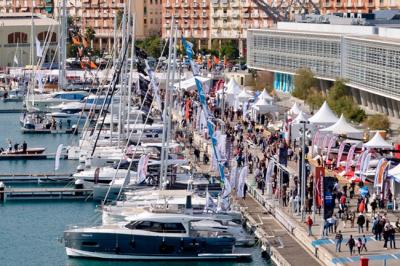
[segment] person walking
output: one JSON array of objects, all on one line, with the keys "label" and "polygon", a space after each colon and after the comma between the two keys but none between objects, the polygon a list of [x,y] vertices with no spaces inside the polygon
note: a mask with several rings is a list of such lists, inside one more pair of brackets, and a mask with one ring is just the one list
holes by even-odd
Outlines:
[{"label": "person walking", "polygon": [[312,221],[311,216],[308,216],[307,221],[306,219],[306,223],[308,227],[308,236],[312,236],[312,231],[313,219]]},{"label": "person walking", "polygon": [[362,248],[363,244],[361,238],[358,238],[357,242],[356,246],[357,244],[358,255],[362,254],[361,253]]},{"label": "person walking", "polygon": [[392,248],[396,249],[395,236],[395,229],[394,227],[390,225],[389,234],[390,248]]},{"label": "person walking", "polygon": [[350,237],[346,244],[349,248],[350,255],[354,254],[353,253],[354,248],[355,244],[355,241],[352,235],[350,235]]},{"label": "person walking", "polygon": [[358,231],[358,233],[364,233],[364,229],[365,219],[364,215],[361,213],[360,213],[357,219]]},{"label": "person walking", "polygon": [[341,245],[343,240],[343,236],[340,230],[339,231],[336,235],[335,237],[336,243],[336,252],[341,252]]},{"label": "person walking", "polygon": [[387,244],[389,240],[389,233],[390,235],[389,229],[389,225],[390,224],[386,223],[383,230],[384,246],[382,247],[387,249]]},{"label": "person walking", "polygon": [[367,240],[367,239],[365,235],[363,235],[362,244],[361,252],[364,248],[367,253],[368,251],[366,246]]}]

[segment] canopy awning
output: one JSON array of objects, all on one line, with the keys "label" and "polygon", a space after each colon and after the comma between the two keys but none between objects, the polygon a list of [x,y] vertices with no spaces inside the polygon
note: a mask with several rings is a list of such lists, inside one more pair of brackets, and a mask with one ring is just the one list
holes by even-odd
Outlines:
[{"label": "canopy awning", "polygon": [[253,98],[254,96],[245,90],[243,89],[237,96],[237,100],[240,102],[246,102]]},{"label": "canopy awning", "polygon": [[384,140],[379,132],[376,132],[376,133],[373,138],[372,138],[366,143],[363,146],[367,148],[376,148],[385,149],[389,149],[393,148],[393,146],[385,140]]},{"label": "canopy awning", "polygon": [[335,115],[328,105],[326,101],[325,101],[319,110],[310,118],[309,117],[309,122],[313,124],[333,124],[337,122],[338,120],[337,116]]},{"label": "canopy awning", "polygon": [[301,111],[301,110],[297,102],[295,102],[288,112],[290,114],[294,115],[298,115]]},{"label": "canopy awning", "polygon": [[362,131],[358,129],[355,128],[348,123],[342,114],[339,120],[334,124],[324,129],[319,130],[322,132],[331,132],[331,133],[339,135],[342,134],[362,133]]}]

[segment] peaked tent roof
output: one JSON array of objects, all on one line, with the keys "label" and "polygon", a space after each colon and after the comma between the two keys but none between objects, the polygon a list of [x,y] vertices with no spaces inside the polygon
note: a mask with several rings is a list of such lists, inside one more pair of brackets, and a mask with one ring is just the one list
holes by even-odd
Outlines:
[{"label": "peaked tent roof", "polygon": [[309,119],[307,118],[305,113],[301,111],[297,116],[292,122],[292,124],[298,124],[302,121],[306,121]]},{"label": "peaked tent roof", "polygon": [[236,96],[237,100],[241,102],[245,102],[249,100],[254,97],[253,95],[248,92],[244,89]]},{"label": "peaked tent roof", "polygon": [[264,89],[260,95],[258,96],[267,100],[271,100],[272,102],[273,98],[269,93],[268,93],[266,89]]},{"label": "peaked tent roof", "polygon": [[234,95],[238,94],[242,91],[240,87],[234,79],[231,79],[228,84],[227,87],[226,94],[234,94]]},{"label": "peaked tent roof", "polygon": [[355,128],[348,123],[342,114],[339,120],[334,124],[324,129],[321,129],[322,132],[331,132],[334,134],[344,134],[357,133],[361,133],[362,131],[358,129]]},{"label": "peaked tent roof", "polygon": [[363,144],[364,147],[371,148],[380,148],[385,149],[385,148],[389,149],[393,147],[392,145],[382,138],[381,134],[378,132],[377,131],[373,138],[370,139],[367,143]]},{"label": "peaked tent roof", "polygon": [[332,124],[336,123],[339,119],[337,117],[333,112],[328,105],[326,101],[325,101],[321,107],[309,120],[310,123],[323,124]]},{"label": "peaked tent roof", "polygon": [[297,102],[295,102],[288,112],[290,114],[294,114],[296,115],[300,113],[301,111],[301,110]]}]

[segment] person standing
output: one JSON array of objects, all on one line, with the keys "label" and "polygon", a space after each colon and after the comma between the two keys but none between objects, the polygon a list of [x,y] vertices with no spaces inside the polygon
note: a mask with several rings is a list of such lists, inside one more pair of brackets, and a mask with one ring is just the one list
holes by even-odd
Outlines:
[{"label": "person standing", "polygon": [[352,235],[350,235],[350,237],[346,244],[349,248],[350,254],[351,256],[353,253],[354,248],[355,244],[355,241]]},{"label": "person standing", "polygon": [[392,248],[396,249],[395,236],[395,231],[394,227],[390,225],[389,234],[390,248]]},{"label": "person standing", "polygon": [[312,221],[311,216],[308,216],[307,221],[306,219],[306,223],[308,227],[308,236],[312,236],[312,231],[313,219]]},{"label": "person standing", "polygon": [[358,256],[359,254],[360,256],[362,248],[363,244],[361,238],[358,238],[357,243]]},{"label": "person standing", "polygon": [[360,213],[357,219],[358,231],[358,233],[364,233],[364,229],[365,219],[364,215],[361,213]]},{"label": "person standing", "polygon": [[336,235],[335,237],[336,243],[336,252],[341,252],[341,245],[343,240],[343,236],[340,230],[339,231]]},{"label": "person standing", "polygon": [[24,141],[22,145],[22,147],[23,153],[27,153],[27,143]]}]

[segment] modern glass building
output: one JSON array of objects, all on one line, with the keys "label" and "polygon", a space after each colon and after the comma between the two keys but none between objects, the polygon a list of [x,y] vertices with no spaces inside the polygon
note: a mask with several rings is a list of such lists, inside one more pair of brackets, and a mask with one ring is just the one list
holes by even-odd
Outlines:
[{"label": "modern glass building", "polygon": [[289,91],[293,88],[293,76],[298,68],[308,68],[312,70],[317,78],[323,81],[330,81],[340,78],[344,79],[350,88],[354,99],[360,104],[395,117],[399,117],[400,101],[400,29],[369,26],[335,25],[325,24],[291,23],[278,23],[277,30],[249,30],[247,42],[248,51],[247,58],[247,63],[250,68],[274,72],[274,86],[276,90]]}]

